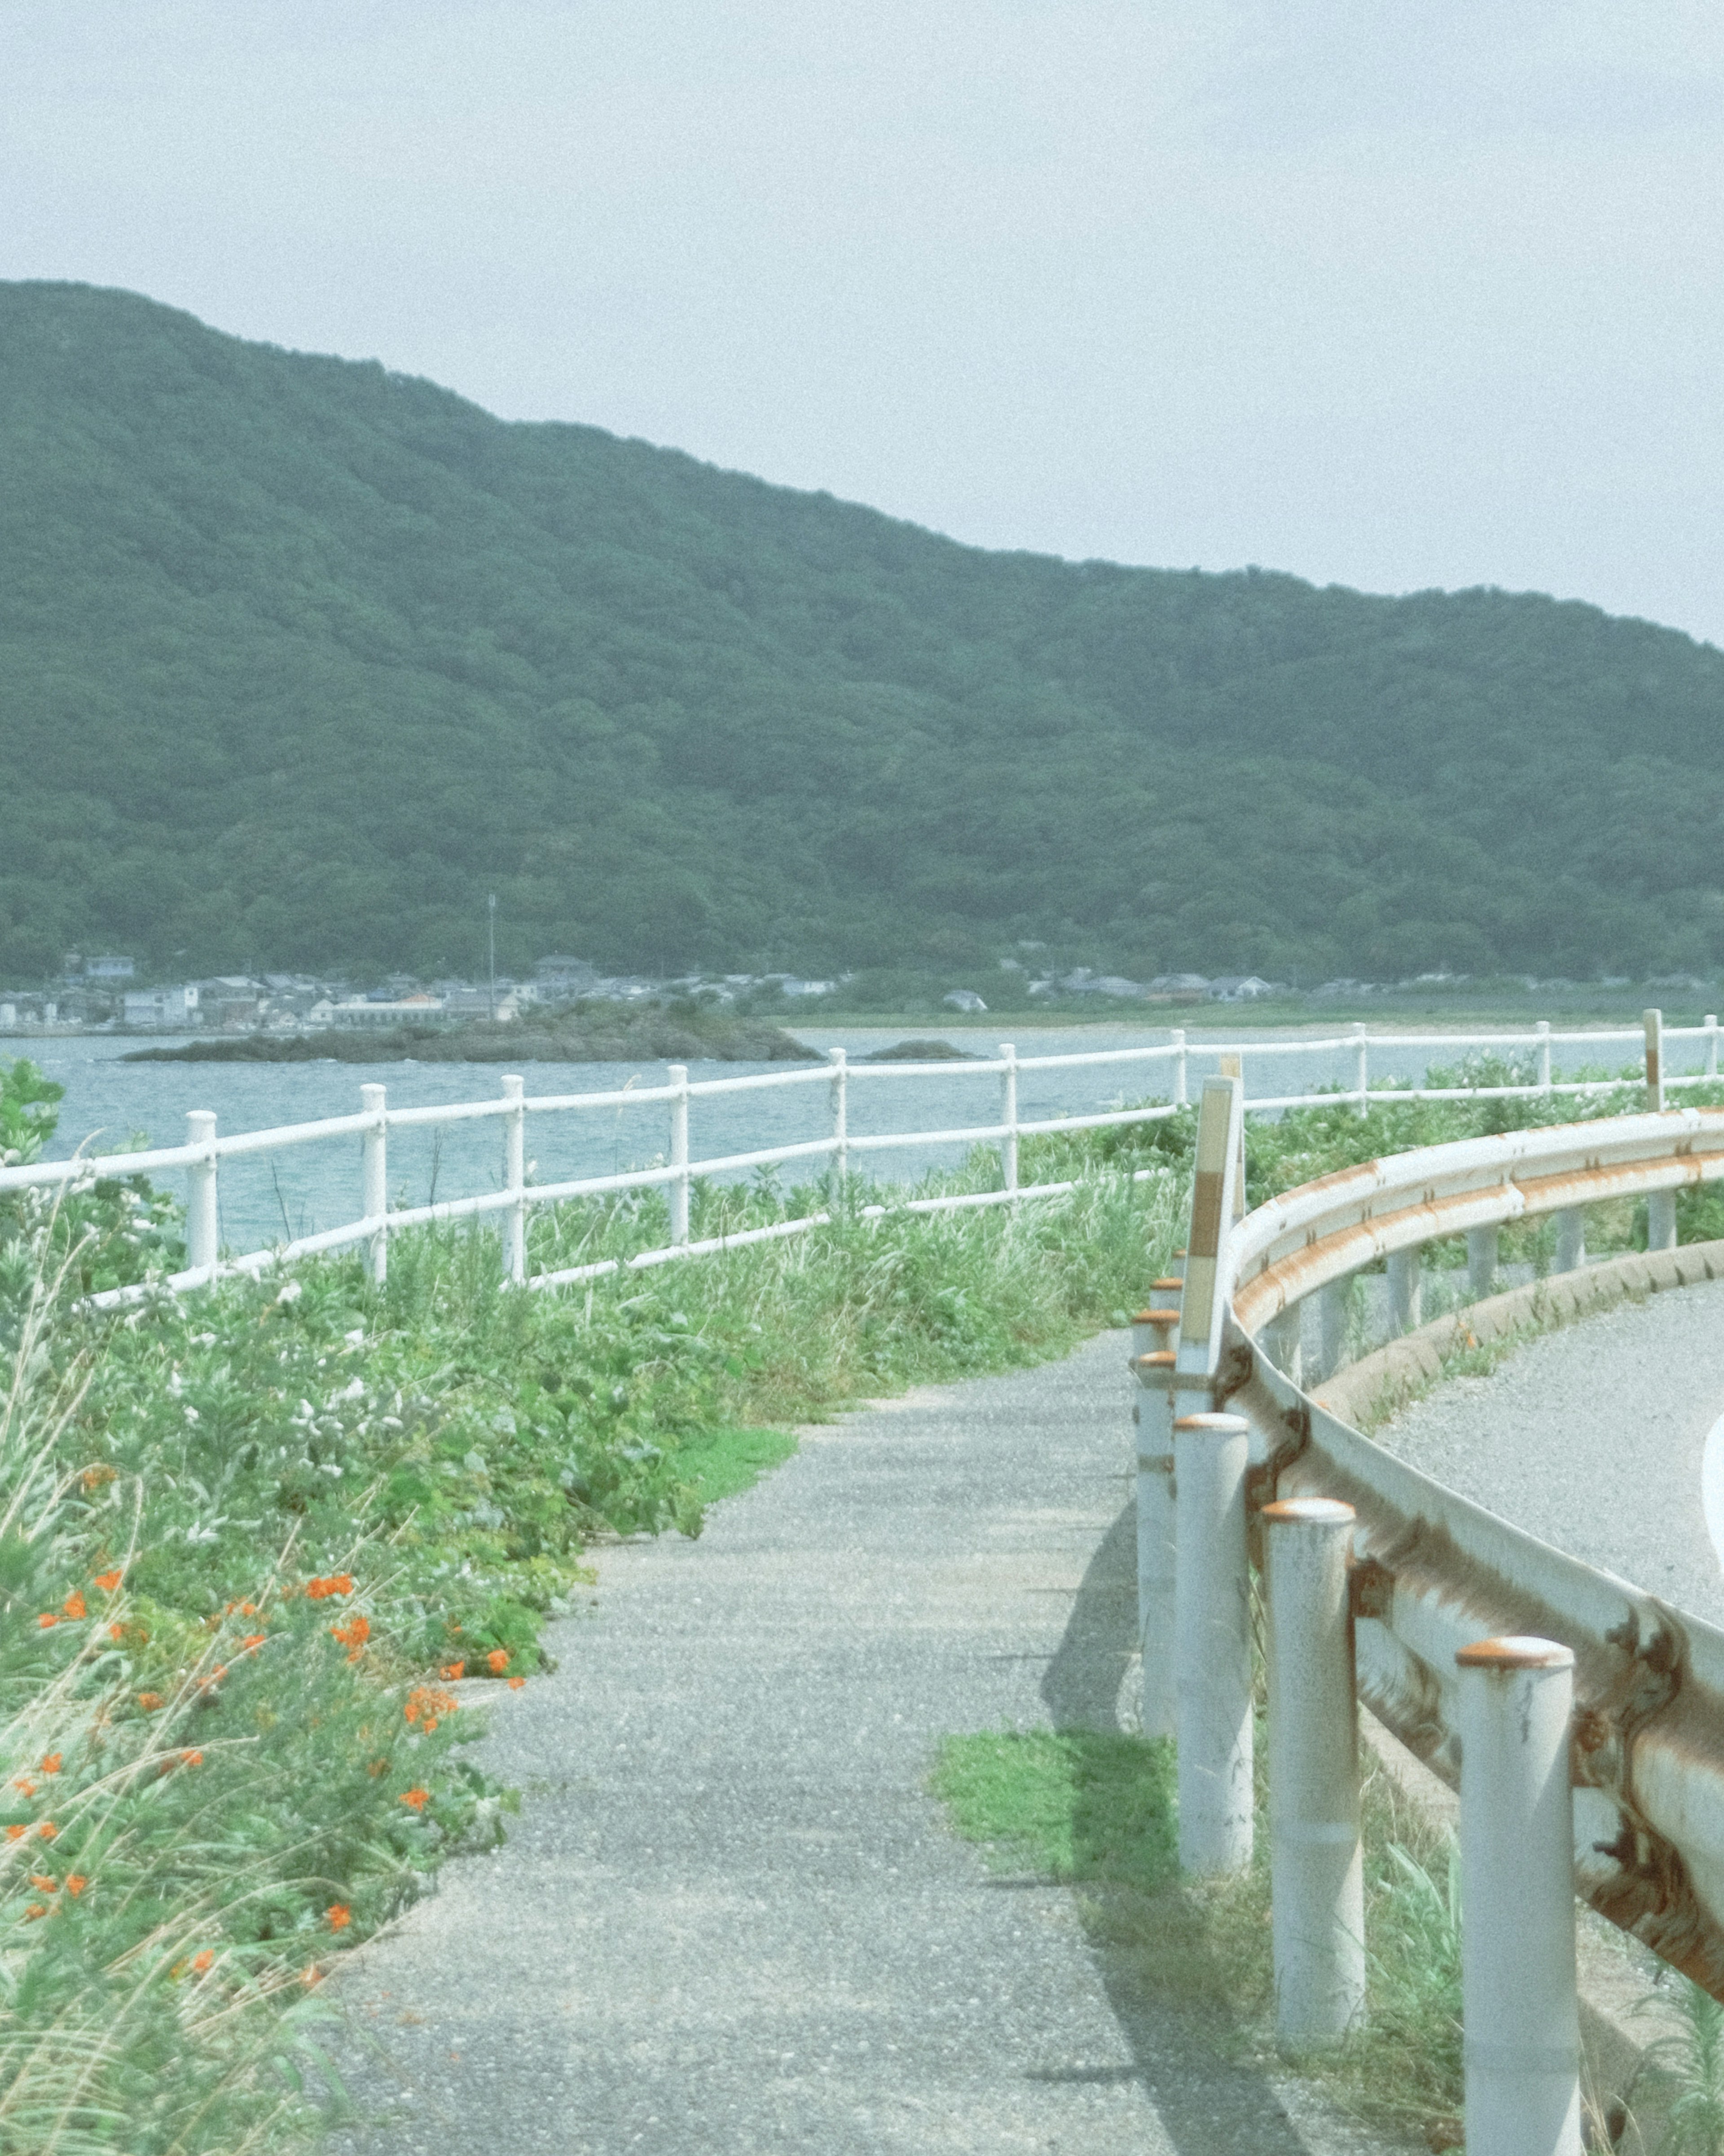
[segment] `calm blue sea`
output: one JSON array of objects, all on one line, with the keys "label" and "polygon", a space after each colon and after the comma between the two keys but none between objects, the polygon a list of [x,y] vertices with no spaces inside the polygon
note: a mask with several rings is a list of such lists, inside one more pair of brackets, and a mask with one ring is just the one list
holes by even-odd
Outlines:
[{"label": "calm blue sea", "polygon": [[[183,1142],[187,1109],[213,1110],[223,1134],[357,1112],[363,1082],[384,1084],[392,1106],[416,1106],[495,1097],[503,1066],[444,1064],[130,1065],[121,1059],[136,1041],[82,1036],[0,1042],[0,1055],[26,1054],[67,1089],[51,1153],[63,1157],[89,1139],[97,1150]],[[249,1249],[335,1225],[361,1213],[359,1140],[352,1137],[223,1163],[220,1184],[223,1241]],[[818,1050],[842,1045],[853,1061],[848,1114],[852,1134],[990,1123],[999,1115],[998,1079],[954,1065],[930,1078],[871,1079],[853,1075],[856,1059],[904,1037],[899,1031],[808,1028],[799,1036]],[[534,1180],[549,1182],[653,1164],[668,1150],[668,1110],[651,1106],[530,1116],[527,1147]],[[501,1128],[490,1122],[390,1134],[391,1195],[403,1205],[500,1188]],[[690,1154],[695,1160],[818,1137],[830,1128],[828,1088],[813,1085],[694,1101],[690,1114]],[[1027,1121],[1167,1096],[1171,1066],[1165,1063],[1021,1074],[1018,1114]],[[1248,1096],[1353,1082],[1352,1051],[1314,1050],[1252,1061],[1251,1040],[1288,1035],[1189,1033],[1193,1085],[1221,1051],[1244,1052]],[[664,1064],[527,1064],[520,1065],[529,1096],[664,1084]],[[1020,1057],[1165,1043],[1166,1029],[1095,1024],[1062,1029],[1023,1029],[1017,1038]],[[880,1180],[903,1180],[955,1161],[963,1149],[948,1147],[874,1153],[855,1165]],[[1414,1077],[1454,1055],[1373,1047],[1372,1078]],[[707,1063],[690,1065],[691,1079],[735,1076],[773,1066]],[[948,1037],[975,1053],[995,1054],[994,1039],[965,1029]],[[818,1160],[787,1168],[785,1183],[818,1177]]]}]

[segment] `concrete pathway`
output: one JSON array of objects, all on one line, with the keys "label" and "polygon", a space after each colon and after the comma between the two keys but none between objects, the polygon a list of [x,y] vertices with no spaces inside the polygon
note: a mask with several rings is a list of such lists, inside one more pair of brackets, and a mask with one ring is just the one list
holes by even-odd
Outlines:
[{"label": "concrete pathway", "polygon": [[1516,1351],[1490,1377],[1453,1378],[1378,1431],[1378,1440],[1448,1486],[1553,1544],[1714,1624],[1724,1624],[1724,1575],[1706,1529],[1701,1501],[1701,1457],[1706,1434],[1724,1410],[1724,1283],[1664,1291],[1547,1335]]},{"label": "concrete pathway", "polygon": [[934,1744],[946,1732],[1052,1726],[1114,1727],[1135,1630],[1126,1335],[1112,1333],[1058,1366],[921,1394],[808,1434],[799,1455],[747,1494],[716,1508],[699,1543],[673,1537],[601,1551],[593,1607],[552,1632],[557,1672],[495,1702],[487,1763],[526,1794],[504,1851],[449,1867],[439,1892],[347,1963],[336,1989],[386,2056],[353,2068],[355,2093],[387,2121],[336,2140],[348,2156],[585,2156],[1052,2151],[1103,2156],[1280,2156],[1384,2146],[1337,2123],[1311,2091],[1244,2066],[1224,2067],[1109,1982],[1066,1890],[990,1876],[924,1789]]}]

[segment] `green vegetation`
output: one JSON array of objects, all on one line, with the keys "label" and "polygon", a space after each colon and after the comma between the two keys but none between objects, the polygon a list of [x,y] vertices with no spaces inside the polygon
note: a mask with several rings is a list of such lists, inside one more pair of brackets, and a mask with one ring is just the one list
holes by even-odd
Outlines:
[{"label": "green vegetation", "polygon": [[369,1063],[391,1060],[486,1062],[641,1060],[649,1059],[773,1061],[813,1059],[812,1052],[772,1023],[678,1002],[639,1005],[592,1001],[516,1024],[482,1022],[448,1027],[413,1026],[374,1031],[324,1029],[309,1036],[252,1034],[131,1052],[123,1061],[301,1061],[326,1060]]},{"label": "green vegetation", "polygon": [[889,1009],[893,968],[927,968],[995,1001],[1000,957],[1029,941],[1143,979],[1162,969],[1395,978],[1432,968],[1590,975],[1711,971],[1724,954],[1716,838],[1724,815],[1724,655],[1674,633],[1579,605],[1488,590],[1384,599],[1255,571],[1210,576],[978,552],[822,495],[797,494],[582,426],[505,424],[424,381],[233,340],[144,299],[80,285],[2,287],[0,689],[8,839],[0,873],[0,977],[44,975],[69,947],[111,947],[193,973],[250,966],[475,968],[488,890],[499,895],[499,957],[516,970],[552,947],[652,973],[714,963],[863,969]]}]

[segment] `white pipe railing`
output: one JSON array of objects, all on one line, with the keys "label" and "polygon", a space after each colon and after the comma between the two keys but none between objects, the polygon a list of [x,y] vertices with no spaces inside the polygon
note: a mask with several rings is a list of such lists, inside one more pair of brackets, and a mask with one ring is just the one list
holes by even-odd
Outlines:
[{"label": "white pipe railing", "polygon": [[[301,1255],[362,1243],[372,1280],[386,1278],[389,1235],[415,1226],[500,1214],[504,1276],[515,1283],[528,1282],[527,1224],[531,1209],[571,1199],[666,1188],[671,1235],[664,1253],[644,1253],[630,1265],[736,1244],[736,1237],[690,1242],[695,1181],[822,1158],[838,1184],[857,1155],[963,1146],[998,1148],[1003,1199],[1036,1194],[1017,1188],[1021,1139],[1153,1123],[1181,1113],[1189,1099],[1193,1058],[1229,1058],[1244,1071],[1257,1059],[1313,1053],[1352,1058],[1352,1083],[1338,1094],[1364,1112],[1373,1104],[1604,1094],[1618,1088],[1623,1079],[1552,1080],[1552,1051],[1637,1045],[1650,1086],[1701,1086],[1716,1075],[1719,1026],[1713,1014],[1699,1027],[1666,1028],[1650,1012],[1643,1029],[1586,1029],[1557,1034],[1542,1020],[1535,1029],[1455,1034],[1375,1033],[1362,1024],[1342,1034],[1194,1045],[1177,1029],[1167,1042],[1034,1057],[1003,1044],[998,1056],[940,1062],[851,1064],[841,1050],[813,1067],[691,1081],[685,1066],[670,1065],[666,1084],[529,1096],[519,1075],[504,1077],[500,1099],[390,1108],[382,1086],[363,1086],[361,1113],[218,1137],[210,1111],[191,1111],[186,1145],[0,1168],[0,1192],[183,1169],[187,1175],[187,1268],[167,1284],[176,1288]],[[223,1258],[219,1247],[218,1177],[221,1162],[353,1137],[362,1139],[360,1216],[317,1235]],[[670,1111],[665,1164],[541,1183],[529,1182],[527,1127],[529,1118],[658,1106]],[[503,1124],[502,1189],[415,1206],[387,1203],[387,1134],[494,1118]],[[694,1157],[690,1130],[692,1106],[718,1096],[821,1086],[829,1089],[829,1131],[820,1137],[704,1158]],[[999,1085],[998,1121],[863,1133],[851,1127],[850,1086],[988,1077]],[[1536,1050],[1538,1076],[1525,1084],[1444,1087],[1370,1084],[1369,1055],[1371,1051]],[[1018,1107],[1022,1082],[1041,1074],[1169,1067],[1171,1101],[1026,1119]],[[1246,1096],[1246,1111],[1270,1114],[1336,1101],[1335,1089]],[[1703,1043],[1705,1068],[1672,1076],[1666,1072],[1668,1043]],[[917,1201],[925,1210],[955,1209],[970,1196]],[[101,1302],[133,1300],[141,1289],[107,1291]]]}]

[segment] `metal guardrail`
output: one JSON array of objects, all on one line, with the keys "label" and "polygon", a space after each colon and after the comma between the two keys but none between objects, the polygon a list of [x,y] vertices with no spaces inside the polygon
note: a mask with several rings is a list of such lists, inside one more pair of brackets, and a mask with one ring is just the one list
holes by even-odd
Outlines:
[{"label": "metal guardrail", "polygon": [[1226,1872],[1249,1861],[1252,1835],[1250,1564],[1264,1571],[1268,1606],[1272,1878],[1279,2013],[1283,2035],[1306,2043],[1338,2037],[1362,2010],[1364,1970],[1354,1702],[1358,1698],[1461,1794],[1468,2150],[1488,2156],[1580,2150],[1573,1894],[1724,1999],[1724,1632],[1521,1531],[1406,1465],[1331,1412],[1306,1383],[1293,1318],[1307,1295],[1335,1295],[1361,1265],[1387,1257],[1401,1330],[1419,1324],[1418,1252],[1427,1241],[1466,1235],[1473,1293],[1488,1295],[1499,1226],[1542,1213],[1559,1215],[1558,1269],[1581,1263],[1587,1204],[1645,1196],[1654,1249],[1675,1245],[1675,1191],[1724,1176],[1724,1109],[1666,1109],[1654,1040],[1647,1113],[1427,1147],[1321,1178],[1234,1219],[1241,1089],[1224,1077],[1204,1085],[1188,1249],[1178,1302],[1142,1313],[1137,1445],[1145,1731],[1178,1736],[1182,1861],[1198,1872]]},{"label": "metal guardrail", "polygon": [[[913,1210],[939,1211],[1064,1195],[1069,1183],[1020,1186],[1018,1150],[1022,1137],[1157,1122],[1188,1106],[1193,1057],[1215,1057],[1238,1068],[1293,1053],[1352,1053],[1355,1084],[1341,1096],[1364,1111],[1372,1102],[1596,1094],[1614,1090],[1620,1080],[1564,1081],[1553,1077],[1552,1050],[1638,1046],[1650,1083],[1672,1086],[1704,1083],[1717,1075],[1720,1026],[1713,1014],[1697,1027],[1664,1029],[1660,1013],[1648,1011],[1642,1029],[1554,1033],[1547,1021],[1529,1030],[1457,1034],[1373,1034],[1361,1024],[1342,1036],[1193,1046],[1179,1029],[1163,1045],[1024,1058],[1008,1043],[994,1060],[852,1065],[841,1049],[818,1067],[690,1082],[685,1065],[671,1065],[665,1086],[528,1096],[521,1076],[505,1075],[498,1100],[390,1109],[382,1085],[362,1085],[358,1114],[219,1137],[209,1111],[189,1111],[186,1145],[0,1168],[0,1190],[73,1186],[92,1178],[183,1171],[187,1178],[187,1267],[160,1284],[176,1293],[330,1250],[363,1245],[372,1279],[385,1279],[390,1235],[422,1224],[497,1216],[506,1278],[541,1290],[808,1231],[829,1218],[824,1212],[700,1242],[690,1240],[690,1199],[694,1180],[799,1161],[822,1161],[841,1186],[853,1156],[959,1144],[998,1147],[1001,1190],[914,1201]],[[357,1137],[361,1142],[359,1215],[329,1229],[247,1253],[222,1254],[218,1178],[223,1160]],[[631,1257],[528,1274],[526,1226],[530,1209],[560,1201],[658,1187],[666,1190],[671,1225],[668,1245]],[[668,1155],[660,1165],[544,1184],[527,1181],[527,1118],[653,1106],[669,1111]],[[390,1131],[445,1127],[473,1120],[496,1120],[504,1141],[502,1188],[420,1206],[393,1208],[388,1200],[387,1140]],[[712,1096],[813,1086],[829,1088],[829,1130],[815,1139],[700,1159],[690,1154],[690,1106]],[[850,1084],[990,1078],[998,1084],[998,1120],[949,1128],[859,1134],[848,1127]],[[1111,1067],[1167,1070],[1171,1098],[1159,1104],[1026,1121],[1018,1112],[1021,1075]],[[1445,1088],[1372,1087],[1369,1051],[1387,1047],[1534,1051],[1537,1078],[1520,1086]],[[1266,1113],[1336,1101],[1334,1091],[1262,1094],[1244,1105]],[[1703,1069],[1664,1078],[1667,1042],[1700,1044]],[[90,1297],[93,1307],[125,1305],[147,1291],[128,1286]]]}]

